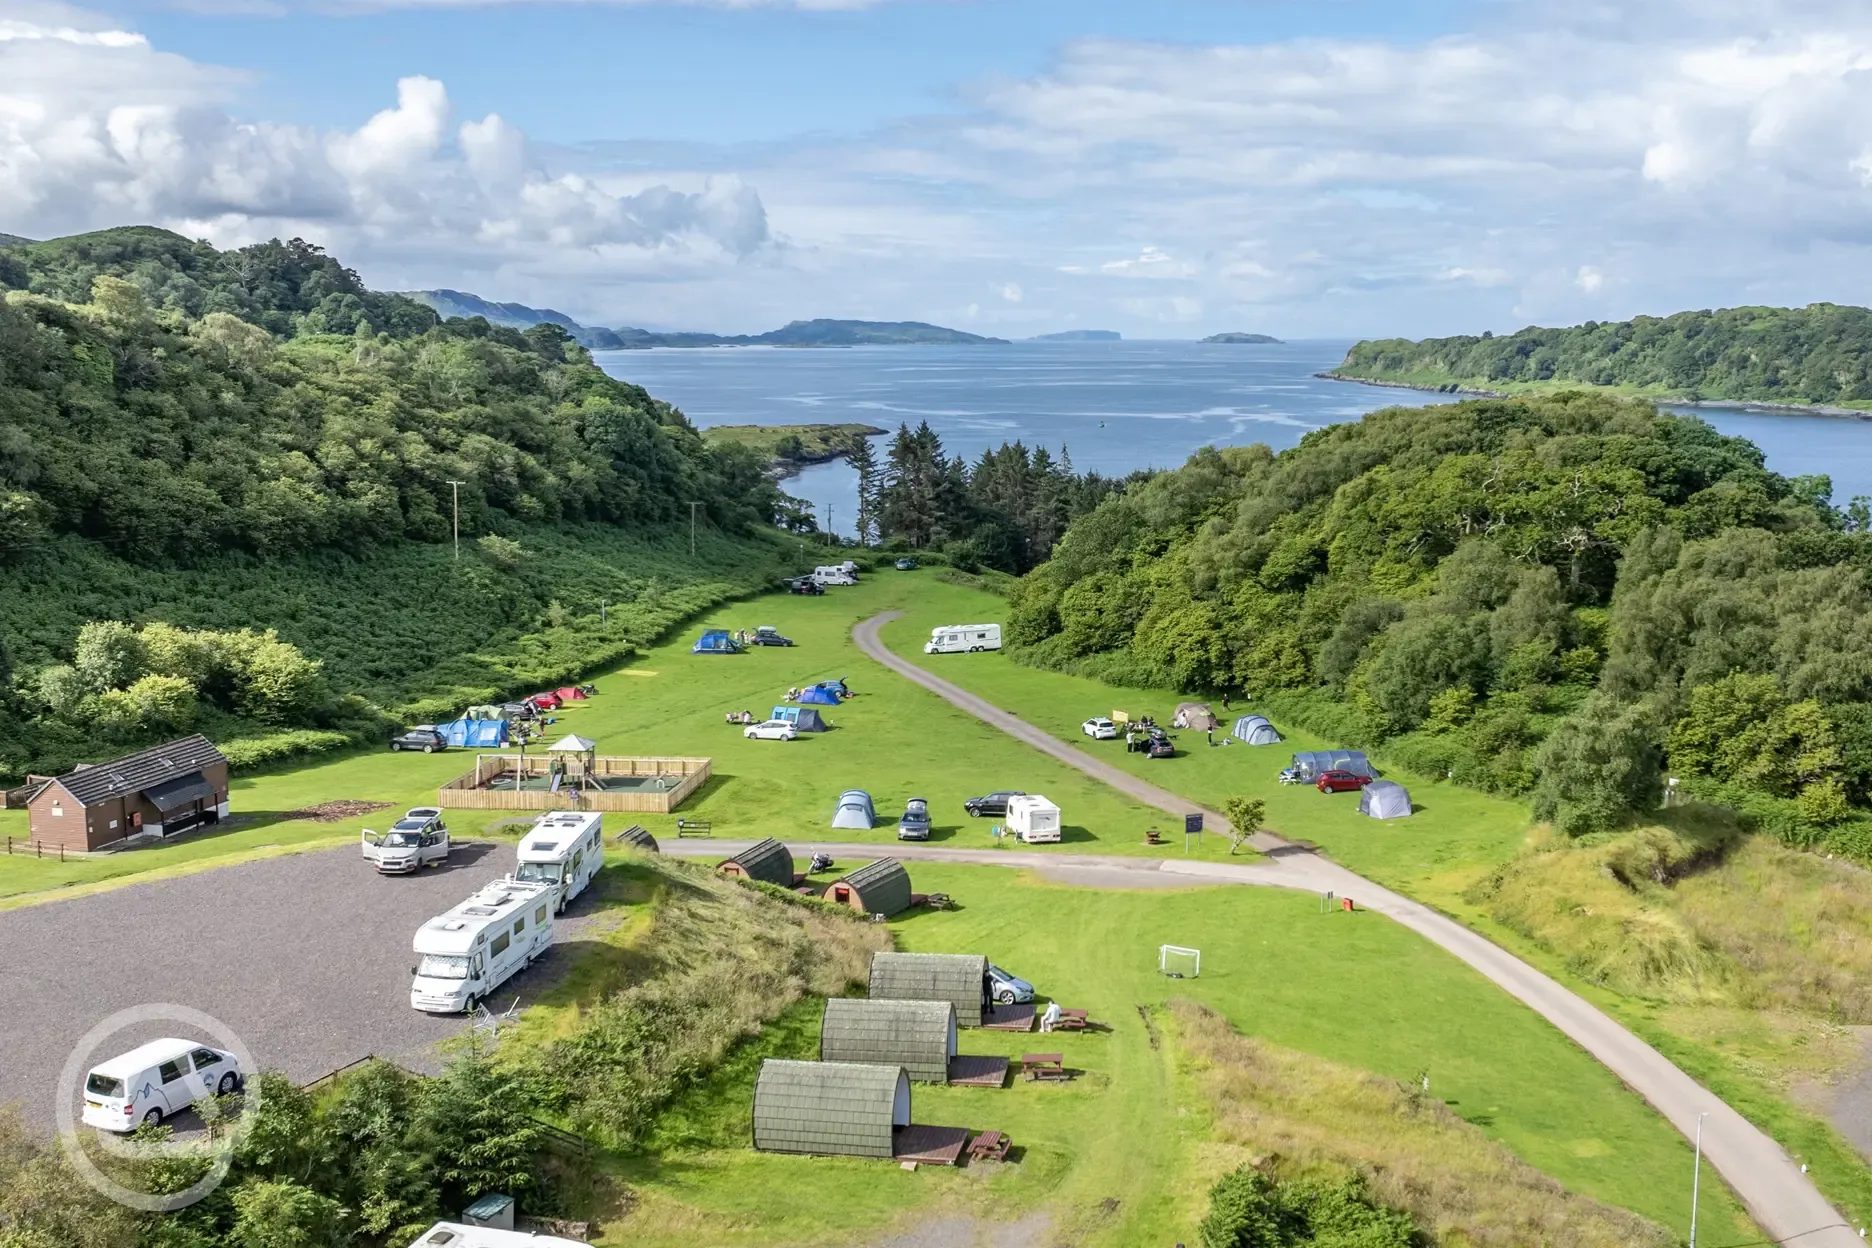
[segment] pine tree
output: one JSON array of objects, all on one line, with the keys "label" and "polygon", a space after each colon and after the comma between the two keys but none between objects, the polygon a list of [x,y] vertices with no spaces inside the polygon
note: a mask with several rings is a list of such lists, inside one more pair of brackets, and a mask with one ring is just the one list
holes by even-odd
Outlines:
[{"label": "pine tree", "polygon": [[848,462],[856,470],[858,478],[858,507],[856,519],[856,530],[860,545],[871,545],[879,540],[879,517],[882,485],[877,459],[867,437],[860,435],[855,437],[847,457]]}]

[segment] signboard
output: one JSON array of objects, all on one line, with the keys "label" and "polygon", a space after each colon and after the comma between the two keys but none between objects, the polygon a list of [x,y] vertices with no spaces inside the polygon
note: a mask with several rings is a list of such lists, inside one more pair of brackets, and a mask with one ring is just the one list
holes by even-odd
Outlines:
[{"label": "signboard", "polygon": [[1185,815],[1185,834],[1200,834],[1204,829],[1204,815],[1200,812]]}]

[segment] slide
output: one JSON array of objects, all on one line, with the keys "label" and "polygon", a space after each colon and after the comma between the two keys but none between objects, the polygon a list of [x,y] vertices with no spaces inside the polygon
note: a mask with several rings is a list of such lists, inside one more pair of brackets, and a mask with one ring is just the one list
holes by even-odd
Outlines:
[{"label": "slide", "polygon": [[549,788],[549,792],[558,793],[563,777],[562,773],[555,773],[552,778]]}]

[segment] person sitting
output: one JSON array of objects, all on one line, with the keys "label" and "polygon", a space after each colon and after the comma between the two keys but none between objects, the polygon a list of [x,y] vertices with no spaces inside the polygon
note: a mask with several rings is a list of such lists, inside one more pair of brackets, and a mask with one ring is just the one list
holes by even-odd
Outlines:
[{"label": "person sitting", "polygon": [[1061,1016],[1061,1008],[1056,1001],[1050,1002],[1041,1016],[1039,1030],[1044,1033],[1054,1031]]}]

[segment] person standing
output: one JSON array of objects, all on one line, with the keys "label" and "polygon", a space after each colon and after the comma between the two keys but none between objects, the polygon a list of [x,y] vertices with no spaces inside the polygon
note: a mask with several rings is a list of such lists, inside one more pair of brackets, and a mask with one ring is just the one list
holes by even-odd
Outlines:
[{"label": "person standing", "polygon": [[994,1014],[993,981],[991,976],[985,969],[982,977],[981,998],[982,1013],[985,1016]]}]

